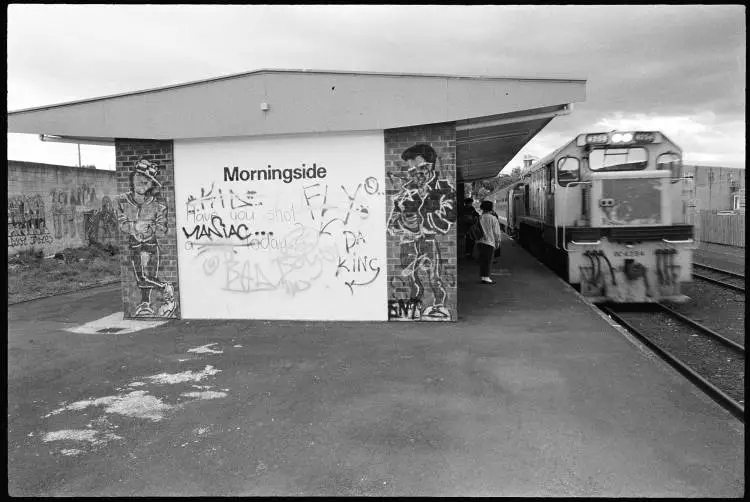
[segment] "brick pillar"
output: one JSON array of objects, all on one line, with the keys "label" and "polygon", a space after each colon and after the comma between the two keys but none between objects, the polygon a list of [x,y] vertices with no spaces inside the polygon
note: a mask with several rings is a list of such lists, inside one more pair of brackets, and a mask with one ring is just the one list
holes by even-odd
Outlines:
[{"label": "brick pillar", "polygon": [[[385,146],[386,196],[389,320],[457,321],[457,246],[456,223],[457,218],[455,124],[448,123],[384,130]],[[433,165],[417,167],[427,179],[418,179],[419,173],[409,172],[410,160],[412,165],[426,162]]]},{"label": "brick pillar", "polygon": [[[123,313],[125,318],[180,318],[176,235],[173,148],[173,141],[117,139],[115,143],[116,152],[117,198],[115,209],[118,219],[121,256]],[[137,193],[139,186],[148,187],[148,192],[143,197],[132,191],[131,178],[135,184]]]}]

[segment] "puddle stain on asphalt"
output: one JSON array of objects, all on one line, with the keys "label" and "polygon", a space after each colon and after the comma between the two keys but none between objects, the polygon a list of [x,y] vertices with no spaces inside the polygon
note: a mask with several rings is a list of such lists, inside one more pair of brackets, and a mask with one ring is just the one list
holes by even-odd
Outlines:
[{"label": "puddle stain on asphalt", "polygon": [[149,379],[152,383],[163,384],[173,384],[193,381],[197,382],[209,376],[212,376],[222,371],[217,369],[216,369],[211,365],[207,365],[203,371],[199,372],[188,371],[172,374],[166,373],[162,373],[145,378]]},{"label": "puddle stain on asphalt", "polygon": [[211,343],[206,345],[190,349],[186,352],[198,353],[199,354],[205,353],[212,354],[223,354],[223,350],[216,350],[209,348],[218,344],[216,343]]},{"label": "puddle stain on asphalt", "polygon": [[[62,402],[60,407],[43,416],[44,419],[68,411],[81,411],[91,407],[103,407],[103,413],[116,414],[132,418],[149,420],[156,422],[163,420],[168,412],[181,407],[188,403],[171,405],[164,402],[159,398],[150,394],[145,390],[134,390],[127,393],[77,401],[72,403]],[[86,424],[87,429],[65,429],[46,433],[42,438],[45,443],[59,441],[86,443],[91,447],[103,446],[114,440],[123,440],[121,436],[105,431],[94,429],[94,424],[99,428],[111,429],[112,425],[107,418],[103,416]],[[208,365],[201,371],[188,371],[170,374],[166,372],[141,378],[157,385],[171,385],[189,382],[199,382],[222,371]],[[227,392],[210,391],[211,385],[192,385],[197,391],[181,393],[181,396],[198,400],[209,400],[227,397]],[[91,448],[84,449],[67,447],[59,449],[58,453],[67,456],[78,456],[88,452]],[[134,381],[127,385],[128,389],[117,388],[117,390],[129,390],[135,387],[142,387],[148,384],[141,381]],[[28,437],[34,437],[31,432]]]},{"label": "puddle stain on asphalt", "polygon": [[65,430],[62,430],[46,433],[43,439],[44,442],[63,441],[85,441],[90,443],[94,446],[105,444],[113,440],[118,440],[123,439],[122,437],[112,433],[104,433],[94,430],[84,430],[69,429]]},{"label": "puddle stain on asphalt", "polygon": [[188,397],[203,399],[215,399],[220,398],[227,397],[227,392],[205,391],[195,392],[185,392],[181,394],[181,396]]},{"label": "puddle stain on asphalt", "polygon": [[88,407],[95,406],[105,406],[104,412],[109,413],[115,413],[132,417],[149,419],[153,421],[161,421],[165,412],[174,407],[166,404],[154,396],[149,395],[146,391],[133,391],[126,395],[108,396],[91,400],[85,400],[76,402],[53,411],[42,418],[47,418],[52,415],[56,415],[64,411],[73,411],[82,410]]}]

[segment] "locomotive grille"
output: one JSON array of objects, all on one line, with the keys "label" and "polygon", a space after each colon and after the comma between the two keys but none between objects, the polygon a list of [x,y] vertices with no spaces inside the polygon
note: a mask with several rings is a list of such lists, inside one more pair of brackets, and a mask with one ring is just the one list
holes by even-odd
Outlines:
[{"label": "locomotive grille", "polygon": [[605,224],[612,225],[648,225],[661,224],[663,219],[661,208],[662,187],[660,179],[646,178],[628,178],[624,179],[602,179],[602,200],[610,199],[614,203],[600,209]]}]

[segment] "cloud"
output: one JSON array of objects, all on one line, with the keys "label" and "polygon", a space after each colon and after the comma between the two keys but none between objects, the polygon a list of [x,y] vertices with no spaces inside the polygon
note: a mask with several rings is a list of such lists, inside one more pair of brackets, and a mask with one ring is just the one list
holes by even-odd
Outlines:
[{"label": "cloud", "polygon": [[[587,78],[587,98],[571,116],[555,119],[524,150],[553,149],[574,135],[620,116],[636,121],[639,116],[658,129],[701,125],[708,128],[701,137],[684,136],[686,153],[744,160],[744,138],[741,142],[728,124],[745,123],[746,9],[740,5],[618,5],[595,6],[548,5],[538,6],[386,5],[73,5],[14,4],[8,7],[8,106],[11,110],[174,84],[263,68],[289,68],[539,77]],[[722,147],[723,151],[695,151],[696,147]],[[708,141],[710,129],[718,140]]]}]

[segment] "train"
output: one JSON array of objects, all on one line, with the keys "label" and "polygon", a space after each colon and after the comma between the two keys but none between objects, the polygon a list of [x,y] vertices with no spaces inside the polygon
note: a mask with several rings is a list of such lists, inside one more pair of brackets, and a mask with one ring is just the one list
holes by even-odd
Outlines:
[{"label": "train", "polygon": [[682,293],[682,286],[692,280],[693,251],[696,247],[693,225],[689,221],[687,210],[692,191],[691,178],[682,175],[682,149],[660,131],[612,131],[580,134],[553,152],[532,164],[518,181],[492,194],[501,225],[505,232],[549,266],[591,302],[637,303],[665,301],[684,302],[689,298]]}]

